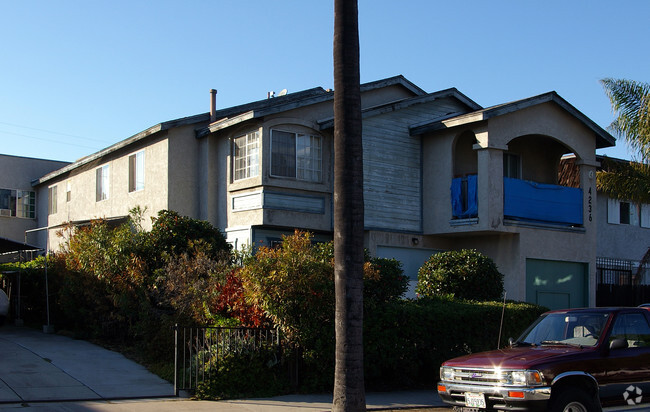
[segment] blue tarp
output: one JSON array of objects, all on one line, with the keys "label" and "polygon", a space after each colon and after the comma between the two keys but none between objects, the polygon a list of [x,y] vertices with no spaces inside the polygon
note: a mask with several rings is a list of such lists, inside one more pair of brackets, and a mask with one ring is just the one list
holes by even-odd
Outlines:
[{"label": "blue tarp", "polygon": [[[452,207],[453,216],[457,218],[470,218],[478,216],[477,193],[477,175],[470,175],[464,178],[456,178],[452,179],[451,191]],[[463,180],[467,181],[467,186],[466,199],[463,198]],[[463,207],[466,201],[467,206]]]},{"label": "blue tarp", "polygon": [[530,220],[575,225],[583,225],[583,196],[582,189],[540,183],[504,177],[504,217],[522,220]]}]

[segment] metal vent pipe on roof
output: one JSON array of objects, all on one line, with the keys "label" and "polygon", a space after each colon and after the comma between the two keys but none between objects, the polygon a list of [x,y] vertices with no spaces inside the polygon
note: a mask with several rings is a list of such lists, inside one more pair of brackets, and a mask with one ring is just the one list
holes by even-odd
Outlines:
[{"label": "metal vent pipe on roof", "polygon": [[211,100],[210,103],[210,121],[211,123],[216,121],[216,100],[217,90],[215,89],[210,89]]}]

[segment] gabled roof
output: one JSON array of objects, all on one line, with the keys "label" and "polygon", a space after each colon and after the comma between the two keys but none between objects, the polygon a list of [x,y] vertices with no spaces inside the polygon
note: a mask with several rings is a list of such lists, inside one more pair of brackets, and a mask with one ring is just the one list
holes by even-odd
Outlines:
[{"label": "gabled roof", "polygon": [[[249,110],[232,111],[228,114],[218,110],[216,116],[220,119],[204,128],[197,130],[196,134],[197,138],[202,138],[212,133],[232,126],[248,120],[258,118],[315,104],[324,102],[329,100],[333,100],[334,96],[332,90],[316,89],[312,89],[313,93],[305,94],[305,92],[294,93],[279,97],[264,100],[252,103],[245,108]],[[361,93],[395,85],[400,85],[412,93],[417,96],[423,96],[427,93],[401,75],[360,85]],[[244,109],[243,105],[237,108]]]},{"label": "gabled roof", "polygon": [[[331,90],[326,90],[321,87],[306,90],[272,98],[265,99],[226,108],[216,111],[216,116],[219,120],[206,127],[199,128],[196,132],[196,138],[202,138],[213,132],[239,123],[243,121],[306,106],[333,99],[333,94]],[[52,172],[32,182],[32,186],[37,186],[77,168],[90,163],[116,151],[159,133],[177,127],[210,122],[210,112],[196,115],[163,122],[153,126],[126,139],[90,155],[82,158],[62,168]],[[360,85],[362,92],[397,85],[403,87],[415,96],[425,95],[427,93],[401,75],[392,77]]]},{"label": "gabled roof", "polygon": [[584,125],[595,133],[597,138],[596,147],[601,148],[614,146],[616,139],[606,131],[556,93],[555,90],[547,93],[508,103],[494,106],[458,116],[451,115],[451,116],[439,119],[429,123],[417,125],[411,128],[411,134],[416,135],[487,120],[499,116],[507,114],[548,102],[553,102]]},{"label": "gabled roof", "polygon": [[[372,117],[381,114],[399,110],[416,105],[430,102],[435,100],[449,97],[454,98],[464,105],[470,110],[477,110],[483,108],[455,88],[450,88],[444,90],[411,98],[399,100],[395,102],[386,103],[378,106],[367,108],[362,111],[362,118]],[[321,130],[332,128],[334,124],[334,117],[318,121]],[[458,113],[453,114],[458,116]]]}]

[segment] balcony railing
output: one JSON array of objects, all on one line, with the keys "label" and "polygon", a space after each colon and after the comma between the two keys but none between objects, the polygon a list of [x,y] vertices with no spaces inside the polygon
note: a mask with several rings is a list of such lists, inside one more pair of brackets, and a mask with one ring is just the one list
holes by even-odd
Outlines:
[{"label": "balcony railing", "polygon": [[[571,226],[578,226],[583,224],[583,194],[582,189],[534,182],[510,178],[504,178],[504,218],[523,221],[548,223]],[[464,177],[453,179],[451,187],[452,212],[454,219],[469,219],[478,217],[477,178],[476,174]]]},{"label": "balcony railing", "polygon": [[583,224],[583,194],[582,189],[540,183],[504,177],[504,217],[517,220],[544,222],[573,226]]}]

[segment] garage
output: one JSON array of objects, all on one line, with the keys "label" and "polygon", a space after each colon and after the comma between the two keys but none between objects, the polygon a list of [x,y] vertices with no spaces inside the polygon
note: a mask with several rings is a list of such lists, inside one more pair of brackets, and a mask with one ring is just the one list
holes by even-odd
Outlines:
[{"label": "garage", "polygon": [[526,301],[544,306],[553,309],[584,307],[588,306],[588,267],[586,263],[532,259],[526,259]]}]

